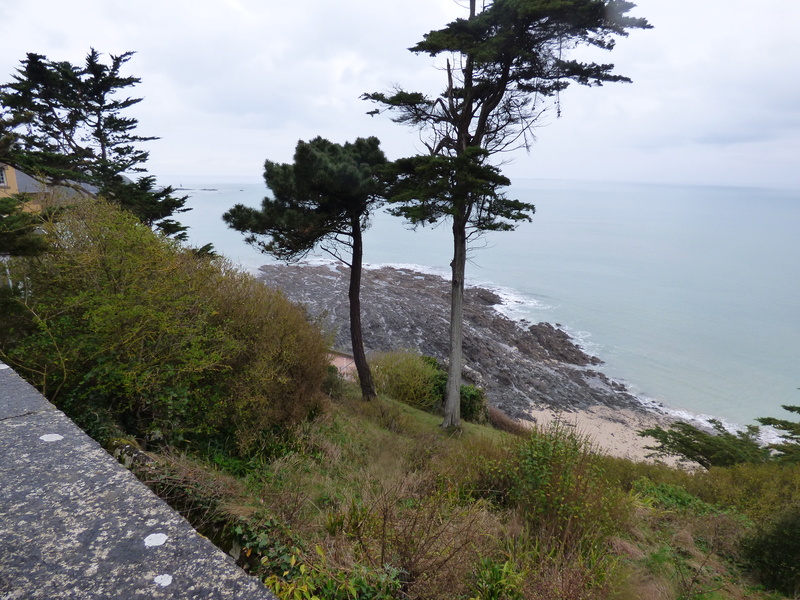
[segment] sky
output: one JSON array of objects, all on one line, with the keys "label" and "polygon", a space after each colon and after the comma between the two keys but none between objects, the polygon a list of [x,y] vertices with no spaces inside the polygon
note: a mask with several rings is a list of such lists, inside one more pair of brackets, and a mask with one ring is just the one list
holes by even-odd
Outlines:
[{"label": "sky", "polygon": [[[127,113],[139,120],[138,134],[161,137],[145,146],[151,155],[146,168],[163,184],[180,185],[186,182],[262,182],[263,160],[290,162],[297,141],[322,136],[338,143],[375,134],[391,160],[422,151],[418,133],[381,116],[366,115],[373,106],[359,98],[364,92],[389,91],[395,84],[411,90],[438,91],[444,86],[443,74],[428,57],[407,51],[427,33],[466,13],[462,0],[308,0],[292,2],[267,0],[0,0],[0,81],[6,84],[28,51],[81,65],[91,46],[105,55],[136,51],[122,72],[142,79],[130,94],[144,99]],[[588,88],[573,85],[561,95],[561,118],[551,111],[542,120],[533,147],[504,156],[503,172],[512,179],[527,178],[766,187],[800,189],[800,34],[800,2],[773,0],[640,0],[631,14],[647,18],[654,27],[620,39],[615,50],[591,56],[595,60],[612,63],[634,83]]]}]

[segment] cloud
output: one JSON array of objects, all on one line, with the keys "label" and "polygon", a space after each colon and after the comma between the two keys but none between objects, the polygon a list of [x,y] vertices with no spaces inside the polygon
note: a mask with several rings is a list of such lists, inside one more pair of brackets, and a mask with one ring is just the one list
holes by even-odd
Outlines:
[{"label": "cloud", "polygon": [[[387,117],[366,117],[369,106],[358,98],[364,92],[390,89],[393,84],[435,92],[445,83],[428,58],[407,51],[428,31],[466,13],[454,0],[352,1],[337,4],[320,0],[281,3],[256,0],[143,0],[133,3],[110,0],[5,0],[0,7],[5,29],[0,42],[0,78],[8,79],[26,52],[35,51],[54,59],[81,62],[91,45],[103,53],[137,52],[127,71],[143,80],[135,92],[146,99],[135,108],[142,134],[162,136],[150,145],[152,173],[167,175],[214,172],[259,179],[264,159],[289,160],[296,141],[320,135],[339,141],[377,134],[391,157],[413,153],[420,148],[417,134],[392,123]],[[800,187],[795,159],[783,153],[796,148],[800,137],[800,84],[793,75],[800,45],[794,29],[800,20],[800,4],[781,0],[764,0],[757,5],[741,0],[640,0],[634,14],[650,19],[655,29],[633,32],[610,53],[597,52],[596,60],[613,63],[635,82],[586,90],[575,85],[562,94],[563,119],[548,114],[530,154],[516,153],[508,174],[583,179],[594,177],[663,181],[774,183]]]}]

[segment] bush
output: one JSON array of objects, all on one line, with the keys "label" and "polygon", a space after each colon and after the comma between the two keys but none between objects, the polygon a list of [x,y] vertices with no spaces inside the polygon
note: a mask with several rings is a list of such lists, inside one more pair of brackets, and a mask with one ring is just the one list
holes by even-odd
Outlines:
[{"label": "bush", "polygon": [[101,442],[121,431],[144,439],[175,443],[190,437],[214,435],[239,436],[245,449],[268,424],[296,422],[318,409],[327,365],[327,345],[319,330],[308,323],[303,312],[280,295],[222,261],[201,257],[156,234],[121,209],[99,200],[83,202],[65,212],[59,223],[45,225],[51,250],[37,259],[13,259],[9,264],[13,279],[25,283],[13,300],[14,309],[0,315],[0,355]]},{"label": "bush", "polygon": [[406,404],[429,411],[435,410],[441,402],[441,396],[438,392],[440,385],[440,374],[438,368],[428,359],[414,352],[408,351],[398,351],[370,355],[370,362],[377,391]]},{"label": "bush", "polygon": [[[446,390],[447,374],[435,358],[409,351],[372,354],[370,361],[377,391],[392,397],[399,401],[433,413],[442,406]],[[486,423],[489,419],[488,405],[485,393],[482,389],[472,385],[462,385],[460,389],[460,408],[462,420],[478,423]]]},{"label": "bush", "polygon": [[624,509],[624,505],[604,479],[595,455],[587,440],[572,430],[558,424],[533,433],[520,447],[512,473],[511,499],[517,505],[525,508],[528,517],[533,525],[550,530],[566,543],[576,542],[576,546],[585,542],[585,538],[605,539],[617,530],[617,519],[613,508]]},{"label": "bush", "polygon": [[558,423],[544,429],[535,429],[523,440],[512,442],[505,455],[494,455],[484,460],[475,483],[477,495],[491,499],[497,505],[515,509],[522,513],[533,535],[540,541],[541,549],[575,557],[594,558],[584,554],[604,547],[610,536],[620,531],[629,518],[630,504],[622,493],[608,484],[600,467],[601,463],[586,440],[572,430]]},{"label": "bush", "polygon": [[509,560],[499,561],[490,557],[481,560],[473,573],[470,587],[471,595],[471,600],[526,600],[521,590],[525,575],[519,571],[514,563]]},{"label": "bush", "polygon": [[764,464],[740,464],[725,468],[713,468],[706,472],[701,472],[685,479],[682,484],[688,491],[709,503],[733,507],[757,523],[768,522],[774,515],[800,503],[800,469],[792,466],[775,462],[769,462]]},{"label": "bush", "polygon": [[392,600],[398,597],[402,585],[400,572],[389,566],[374,568],[359,564],[354,565],[347,569],[334,568],[329,564],[325,555],[321,548],[317,547],[318,557],[314,562],[302,562],[293,554],[291,568],[280,575],[272,575],[266,578],[265,582],[280,600],[313,600],[317,599],[334,600],[350,600],[362,598],[372,600]]},{"label": "bush", "polygon": [[343,533],[356,544],[353,550],[359,560],[377,570],[388,563],[401,573],[406,594],[411,598],[459,598],[466,592],[466,581],[474,566],[488,549],[498,532],[498,521],[481,501],[465,505],[458,496],[447,490],[431,489],[425,482],[410,477],[400,482],[388,485],[379,482],[361,501],[354,500],[341,517]]},{"label": "bush", "polygon": [[743,555],[746,563],[763,585],[791,597],[796,597],[800,591],[800,505],[796,505],[781,513],[773,520],[759,529],[757,533],[743,542]]},{"label": "bush", "polygon": [[472,385],[462,385],[460,391],[460,408],[461,416],[464,420],[482,424],[487,422],[489,418],[488,411],[488,405],[484,390]]},{"label": "bush", "polygon": [[720,509],[703,501],[689,492],[682,486],[665,483],[656,483],[647,478],[642,478],[633,483],[633,491],[650,500],[658,507],[667,510],[684,510],[691,511],[697,514],[719,513]]},{"label": "bush", "polygon": [[264,432],[276,425],[291,426],[317,414],[323,409],[324,386],[328,378],[328,341],[319,328],[310,323],[304,311],[289,301],[280,291],[267,287],[249,275],[218,261],[221,268],[215,284],[209,292],[215,303],[214,322],[234,344],[234,350],[226,354],[224,362],[224,377],[218,382],[223,385],[225,408],[221,414],[231,426],[242,451],[257,450]]}]

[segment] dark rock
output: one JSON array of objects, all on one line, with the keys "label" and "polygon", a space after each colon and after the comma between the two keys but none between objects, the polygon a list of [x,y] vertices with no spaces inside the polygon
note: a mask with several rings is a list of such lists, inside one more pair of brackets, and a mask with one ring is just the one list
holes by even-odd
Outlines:
[{"label": "dark rock", "polygon": [[599,358],[589,355],[576,345],[567,333],[551,324],[543,322],[528,328],[536,342],[548,352],[552,358],[559,361],[581,366],[603,364]]},{"label": "dark rock", "polygon": [[[529,408],[545,406],[564,411],[597,405],[642,409],[641,405],[625,386],[588,367],[602,364],[601,360],[584,352],[561,328],[545,323],[529,326],[510,320],[493,308],[502,302],[500,297],[489,289],[472,287],[466,290],[464,306],[464,347],[465,381],[474,382],[479,379],[491,402],[512,416],[524,419]],[[368,351],[414,349],[443,361],[448,355],[449,336],[450,284],[443,277],[388,267],[365,270],[362,285],[362,322],[365,345]],[[350,349],[347,295],[348,271],[345,267],[272,264],[261,267],[261,278],[268,284],[283,290],[289,298],[302,304],[334,334],[336,347],[345,350]]]}]

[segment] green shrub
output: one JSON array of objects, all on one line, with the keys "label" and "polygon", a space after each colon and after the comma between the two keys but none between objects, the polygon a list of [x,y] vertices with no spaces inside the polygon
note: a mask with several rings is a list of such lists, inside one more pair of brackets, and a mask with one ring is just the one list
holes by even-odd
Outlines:
[{"label": "green shrub", "polygon": [[396,569],[387,565],[381,568],[376,568],[360,564],[354,565],[346,569],[338,569],[331,566],[321,548],[317,547],[318,558],[312,562],[304,562],[294,556],[290,568],[281,575],[272,575],[266,578],[265,582],[280,600],[347,600],[365,599],[374,600],[392,600],[398,597],[402,586],[401,573]]},{"label": "green shrub", "polygon": [[536,432],[520,446],[513,472],[512,499],[516,505],[524,507],[531,523],[550,530],[559,538],[569,545],[575,540],[576,546],[584,543],[583,538],[601,540],[615,532],[617,524],[613,508],[622,508],[621,499],[614,496],[614,491],[606,482],[589,442],[573,430],[557,424],[546,429]]},{"label": "green shrub", "polygon": [[429,411],[436,409],[441,401],[441,397],[438,393],[440,382],[440,376],[438,368],[429,360],[414,352],[406,351],[371,354],[370,361],[377,392],[385,394],[401,402]]},{"label": "green shrub", "polygon": [[437,359],[431,356],[425,355],[421,355],[421,359],[436,370],[436,376],[433,383],[434,391],[434,395],[442,402],[445,396],[447,383],[447,374],[446,370],[442,368]]},{"label": "green shrub", "polygon": [[325,381],[322,388],[329,397],[336,400],[340,400],[343,398],[345,389],[344,383],[344,379],[336,366],[331,364],[327,368]]},{"label": "green shrub", "polygon": [[488,422],[488,405],[484,390],[472,385],[462,385],[460,391],[460,410],[462,419],[471,422],[482,424]]},{"label": "green shrub", "polygon": [[743,554],[745,562],[763,585],[791,597],[796,597],[800,591],[800,505],[796,505],[780,514],[770,522],[759,528],[757,532],[743,542]]},{"label": "green shrub", "polygon": [[656,483],[646,478],[642,478],[634,483],[633,488],[634,492],[652,500],[654,504],[660,508],[668,510],[688,510],[698,514],[719,513],[720,509],[703,501],[689,492],[681,486],[665,483]]},{"label": "green shrub", "polygon": [[525,574],[520,572],[512,561],[508,560],[501,562],[493,558],[483,558],[473,574],[470,589],[471,593],[470,600],[526,600],[521,590]]},{"label": "green shrub", "polygon": [[[438,410],[443,405],[448,375],[435,358],[408,351],[372,354],[370,360],[377,391],[390,396],[399,401],[430,412]],[[462,420],[478,423],[487,423],[489,416],[487,399],[482,389],[472,385],[462,385],[460,389],[460,408]]]},{"label": "green shrub", "polygon": [[319,328],[309,322],[304,311],[289,301],[280,291],[267,287],[247,274],[216,261],[221,266],[219,275],[208,293],[215,303],[214,322],[234,344],[234,351],[227,353],[224,362],[224,378],[217,381],[224,386],[224,408],[221,415],[231,427],[240,447],[245,451],[258,446],[262,433],[277,425],[293,425],[317,414],[323,409],[323,388],[328,376],[328,341]]},{"label": "green shrub", "polygon": [[585,438],[559,423],[546,428],[533,430],[527,438],[510,443],[507,454],[485,458],[475,483],[477,494],[492,500],[497,504],[521,511],[534,536],[542,543],[541,551],[562,553],[577,556],[603,547],[611,535],[620,531],[629,518],[631,506],[625,494],[608,484],[601,469],[601,462]]},{"label": "green shrub", "polygon": [[99,200],[86,201],[64,212],[58,223],[44,225],[51,251],[35,259],[17,258],[8,263],[14,280],[26,283],[12,301],[15,308],[0,315],[0,355],[100,441],[123,432],[153,441],[175,443],[191,437],[222,435],[238,438],[243,450],[271,424],[296,422],[318,410],[327,364],[327,343],[319,330],[308,323],[303,312],[284,298],[222,260],[201,257],[156,234],[121,209]]},{"label": "green shrub", "polygon": [[740,464],[724,468],[713,468],[706,472],[701,472],[685,478],[682,484],[689,492],[710,503],[732,507],[757,523],[769,521],[775,514],[800,503],[800,467],[774,462],[761,464]]},{"label": "green shrub", "polygon": [[180,437],[187,433],[206,429],[204,415],[214,410],[218,397],[210,387],[210,375],[223,370],[222,358],[233,346],[221,330],[211,324],[214,306],[198,289],[214,269],[155,235],[132,216],[99,201],[84,204],[65,213],[59,223],[46,226],[52,250],[37,260],[18,259],[10,264],[17,280],[27,282],[11,326],[28,332],[24,339],[2,339],[0,346],[11,364],[34,381],[44,394],[84,425],[110,414],[127,431],[159,437]]},{"label": "green shrub", "polygon": [[354,500],[340,511],[342,533],[356,544],[352,550],[359,561],[374,568],[389,564],[402,573],[406,594],[411,598],[460,598],[465,593],[469,574],[481,556],[485,554],[498,532],[498,522],[482,502],[463,503],[457,495],[447,490],[431,488],[413,475],[401,481],[376,483],[362,499]]}]

